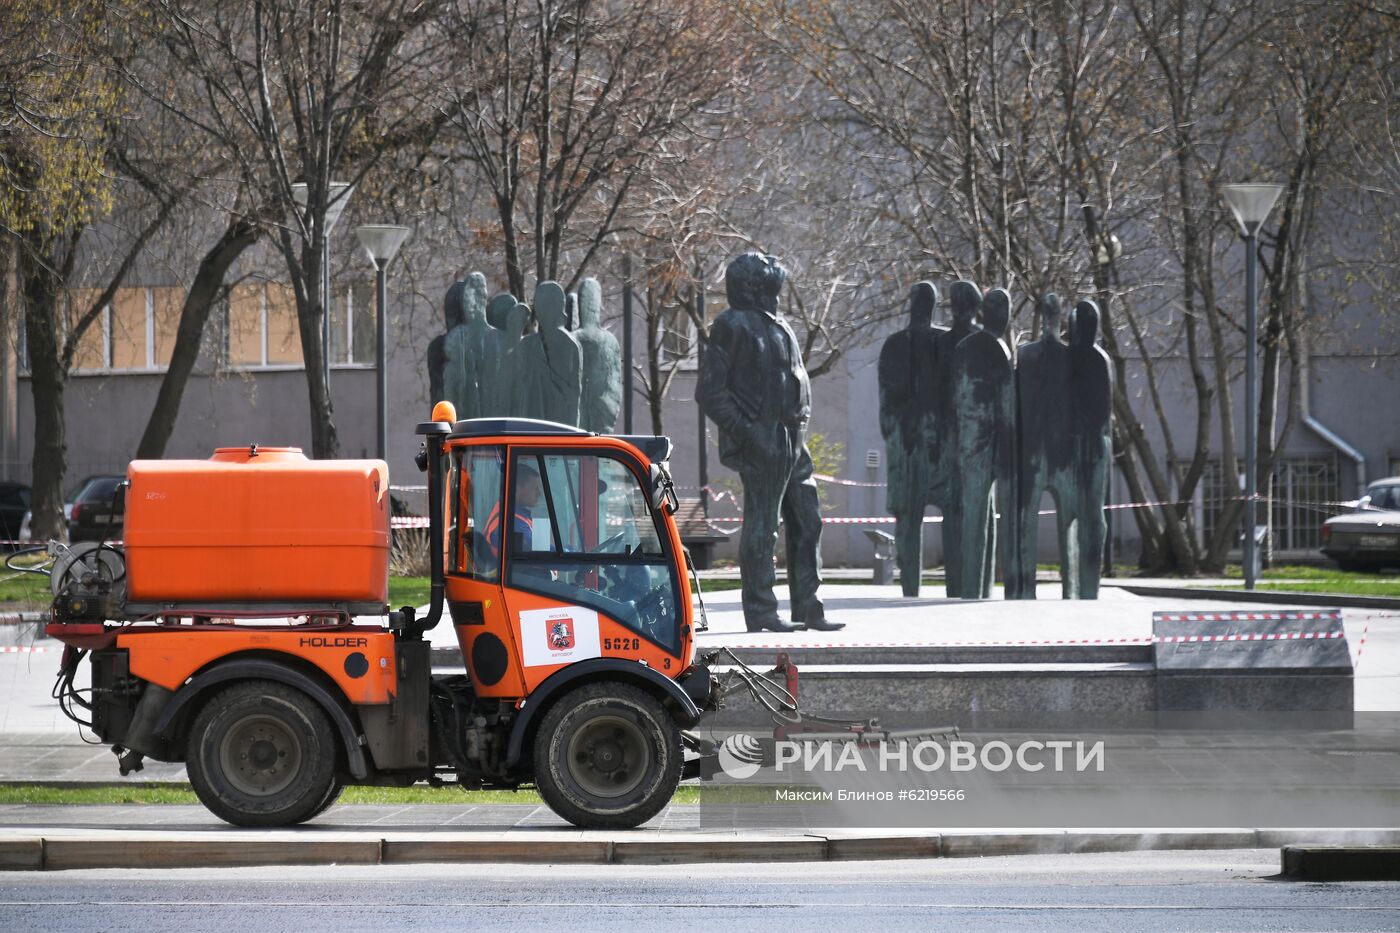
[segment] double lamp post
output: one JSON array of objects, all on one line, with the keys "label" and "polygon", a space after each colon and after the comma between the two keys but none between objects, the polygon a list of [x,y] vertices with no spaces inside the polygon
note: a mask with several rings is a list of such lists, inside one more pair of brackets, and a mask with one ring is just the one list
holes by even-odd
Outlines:
[{"label": "double lamp post", "polygon": [[1257,459],[1257,433],[1258,413],[1256,365],[1257,361],[1257,295],[1256,264],[1257,234],[1283,189],[1282,185],[1249,183],[1223,186],[1223,194],[1241,230],[1246,248],[1246,355],[1245,446],[1246,450],[1243,558],[1243,571],[1246,590],[1254,590],[1258,571],[1258,535],[1256,531]]},{"label": "double lamp post", "polygon": [[[386,356],[387,334],[387,294],[386,277],[387,267],[409,235],[409,227],[385,224],[369,224],[356,227],[355,232],[376,271],[376,458],[387,459],[387,377]],[[332,297],[330,267],[330,235],[341,215],[353,190],[352,186],[343,182],[332,182],[329,189],[321,258],[321,291],[324,307],[322,340],[324,375],[327,394],[330,390],[330,375]],[[308,198],[308,186],[303,181],[292,184],[294,200],[300,209],[305,211]]]}]

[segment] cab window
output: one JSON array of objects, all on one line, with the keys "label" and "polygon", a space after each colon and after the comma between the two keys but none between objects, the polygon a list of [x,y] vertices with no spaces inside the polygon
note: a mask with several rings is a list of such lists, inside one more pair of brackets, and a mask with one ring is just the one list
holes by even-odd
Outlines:
[{"label": "cab window", "polygon": [[623,461],[601,453],[517,452],[512,459],[512,528],[508,581],[512,586],[593,608],[674,652],[679,648],[677,584],[666,557],[657,523],[635,474]]},{"label": "cab window", "polygon": [[448,486],[448,573],[497,583],[500,578],[502,496],[504,489],[504,450],[498,447],[465,447],[453,451]]}]

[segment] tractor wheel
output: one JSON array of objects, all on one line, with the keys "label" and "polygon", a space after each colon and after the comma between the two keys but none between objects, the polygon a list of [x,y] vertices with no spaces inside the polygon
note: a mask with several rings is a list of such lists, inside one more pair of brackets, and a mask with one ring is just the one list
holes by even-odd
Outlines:
[{"label": "tractor wheel", "polygon": [[316,808],[308,819],[318,816],[333,806],[339,799],[345,790],[345,785],[341,780],[337,779],[332,782],[325,798]]},{"label": "tractor wheel", "polygon": [[553,811],[578,827],[589,829],[633,828],[656,816],[671,799],[679,783],[683,755],[680,731],[674,720],[653,696],[634,686],[612,682],[586,684],[568,693],[549,709],[538,729],[534,745],[535,781],[542,798]]},{"label": "tractor wheel", "polygon": [[321,707],[302,692],[271,681],[248,681],[229,687],[212,698],[195,718],[187,744],[187,772],[196,795],[212,813],[231,824],[252,827],[284,826],[303,822],[317,815],[338,796],[335,770],[338,749],[331,724]]}]

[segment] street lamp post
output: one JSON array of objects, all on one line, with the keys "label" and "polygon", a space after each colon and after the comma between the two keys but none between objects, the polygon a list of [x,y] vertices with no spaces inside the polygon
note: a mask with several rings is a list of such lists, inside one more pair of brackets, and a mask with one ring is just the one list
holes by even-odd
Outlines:
[{"label": "street lamp post", "polygon": [[[1114,570],[1114,555],[1113,551],[1114,529],[1114,511],[1109,508],[1113,503],[1113,473],[1110,465],[1108,481],[1105,486],[1105,497],[1104,502],[1106,521],[1106,530],[1101,573],[1103,577],[1112,577]],[[1122,243],[1117,235],[1109,233],[1106,242],[1101,242],[1094,247],[1095,263],[1102,268],[1102,276],[1106,279],[1107,267],[1122,256]],[[1105,315],[1110,312],[1108,291],[1106,287],[1099,297],[1102,311]],[[1117,452],[1116,433],[1111,442],[1111,464],[1117,463]]]},{"label": "street lamp post", "polygon": [[1256,376],[1257,330],[1256,236],[1283,189],[1282,185],[1249,183],[1223,186],[1223,194],[1241,230],[1246,246],[1246,377],[1245,427],[1246,467],[1243,553],[1245,588],[1253,591],[1257,575],[1256,506],[1257,466],[1257,444],[1256,433],[1258,417]]},{"label": "street lamp post", "polygon": [[[330,394],[331,321],[332,305],[330,263],[330,236],[353,191],[353,186],[345,182],[331,182],[329,186],[324,234],[322,238],[321,267],[321,288],[324,310],[322,334],[323,342],[323,373],[328,398]],[[308,200],[308,185],[304,182],[296,182],[291,185],[295,202],[300,210],[305,211]]]},{"label": "street lamp post", "polygon": [[387,460],[387,379],[386,356],[387,334],[387,288],[386,279],[387,267],[409,234],[409,228],[396,225],[373,224],[358,226],[355,232],[376,270],[376,453],[378,459]]},{"label": "street lamp post", "polygon": [[623,339],[622,343],[623,365],[623,413],[625,433],[630,435],[633,430],[633,399],[632,395],[633,365],[633,340],[632,336],[633,294],[632,270],[630,253],[622,256],[623,284]]}]

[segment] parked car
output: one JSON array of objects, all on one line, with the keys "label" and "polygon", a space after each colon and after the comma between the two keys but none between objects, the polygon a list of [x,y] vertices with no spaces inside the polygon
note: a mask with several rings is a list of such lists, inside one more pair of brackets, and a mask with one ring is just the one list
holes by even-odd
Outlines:
[{"label": "parked car", "polygon": [[[100,474],[85,477],[77,483],[70,486],[64,500],[63,510],[65,525],[71,520],[73,502],[89,483],[105,476]],[[17,539],[23,542],[32,542],[32,511],[25,511]]]},{"label": "parked car", "polygon": [[72,500],[71,507],[67,509],[69,537],[71,542],[121,539],[123,516],[121,509],[114,512],[114,500],[118,486],[127,478],[123,475],[100,475],[90,478]]},{"label": "parked car", "polygon": [[1387,567],[1400,568],[1400,477],[1392,477],[1372,483],[1358,502],[1354,512],[1328,519],[1322,527],[1322,553],[1336,562],[1342,570],[1379,570]]},{"label": "parked car", "polygon": [[20,540],[21,530],[24,518],[29,508],[31,490],[29,486],[18,482],[6,481],[0,483],[0,541],[7,542],[4,547],[11,548],[15,546],[8,542]]}]

